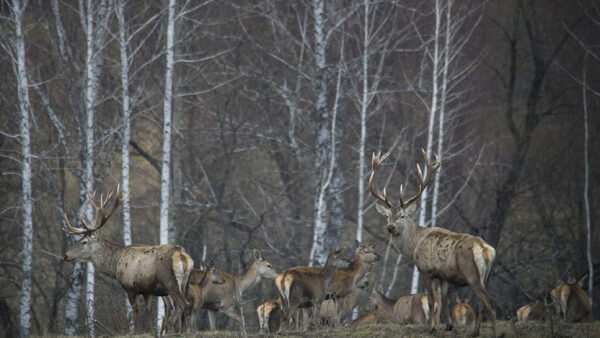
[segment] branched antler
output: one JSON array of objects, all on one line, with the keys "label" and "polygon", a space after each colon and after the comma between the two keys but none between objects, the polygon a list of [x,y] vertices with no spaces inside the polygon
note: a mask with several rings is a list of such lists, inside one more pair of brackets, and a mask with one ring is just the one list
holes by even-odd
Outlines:
[{"label": "branched antler", "polygon": [[88,200],[95,211],[95,216],[93,221],[90,221],[83,211],[80,216],[80,220],[83,228],[72,227],[65,214],[65,218],[68,228],[67,232],[70,234],[79,234],[88,235],[98,230],[103,226],[116,210],[125,200],[128,196],[128,195],[120,197],[120,185],[118,185],[116,190],[115,199],[111,208],[107,215],[105,209],[114,192],[112,190],[105,198],[102,193],[100,197],[100,204],[95,198],[95,192],[91,193],[87,191]]}]

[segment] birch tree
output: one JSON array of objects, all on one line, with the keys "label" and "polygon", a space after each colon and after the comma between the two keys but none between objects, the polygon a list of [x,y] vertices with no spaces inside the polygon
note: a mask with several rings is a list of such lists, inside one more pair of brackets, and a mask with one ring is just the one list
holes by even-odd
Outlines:
[{"label": "birch tree", "polygon": [[[163,114],[163,139],[162,158],[161,181],[160,216],[160,244],[167,244],[169,240],[169,233],[170,229],[169,218],[169,207],[170,201],[169,197],[170,187],[171,138],[172,103],[173,97],[174,52],[175,18],[175,12],[176,0],[169,0],[168,7],[168,14],[166,36],[166,63]],[[160,330],[164,314],[164,304],[158,301],[157,314],[157,329]]]},{"label": "birch tree", "polygon": [[590,302],[590,308],[593,309],[593,296],[594,274],[594,270],[592,252],[592,233],[591,216],[589,192],[590,177],[589,148],[589,131],[587,93],[587,78],[586,69],[587,53],[586,51],[583,62],[582,87],[582,99],[584,123],[584,195],[586,228],[586,246],[587,244],[586,252],[587,258],[589,279],[588,280],[588,295]]},{"label": "birch tree", "polygon": [[32,171],[32,163],[30,124],[31,107],[29,96],[29,88],[26,58],[25,40],[23,26],[23,13],[27,6],[27,1],[14,0],[10,6],[14,28],[14,36],[2,46],[14,62],[15,77],[17,84],[17,91],[19,118],[19,134],[15,136],[19,141],[21,148],[21,194],[22,224],[22,249],[20,253],[22,276],[19,300],[19,329],[21,338],[31,336],[32,278],[33,252],[33,226]]}]

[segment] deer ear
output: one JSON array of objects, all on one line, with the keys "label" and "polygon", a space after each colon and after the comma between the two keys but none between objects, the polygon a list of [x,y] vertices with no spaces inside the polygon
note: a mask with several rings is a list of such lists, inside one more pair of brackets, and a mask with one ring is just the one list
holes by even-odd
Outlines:
[{"label": "deer ear", "polygon": [[384,216],[388,216],[390,209],[378,203],[376,203],[376,209],[380,214]]},{"label": "deer ear", "polygon": [[587,280],[588,275],[587,274],[585,275],[576,283],[580,286],[578,287],[582,287],[584,282],[585,282],[586,278]]},{"label": "deer ear", "polygon": [[414,218],[414,215],[416,211],[416,204],[412,204],[407,207],[406,207],[405,211],[407,215],[411,218]]},{"label": "deer ear", "polygon": [[262,257],[261,252],[259,250],[255,249],[254,248],[254,252],[253,250],[255,260],[260,260]]}]

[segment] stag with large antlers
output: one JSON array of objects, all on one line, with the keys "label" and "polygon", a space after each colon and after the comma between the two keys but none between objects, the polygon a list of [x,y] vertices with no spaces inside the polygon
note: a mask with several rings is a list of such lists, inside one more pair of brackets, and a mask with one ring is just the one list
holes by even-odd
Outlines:
[{"label": "stag with large antlers", "polygon": [[484,306],[487,310],[492,322],[492,326],[495,336],[496,332],[496,318],[491,299],[486,290],[496,250],[480,237],[467,234],[454,232],[438,227],[425,227],[418,224],[414,221],[416,206],[415,202],[426,188],[431,178],[440,165],[439,159],[436,154],[434,164],[430,162],[428,154],[423,150],[423,154],[427,168],[425,179],[418,163],[417,170],[419,181],[417,193],[408,199],[404,199],[402,185],[399,194],[399,205],[394,205],[389,199],[385,189],[381,193],[377,188],[374,182],[374,174],[389,154],[373,154],[372,161],[372,173],[369,180],[369,188],[373,195],[385,205],[377,204],[376,208],[378,212],[387,217],[387,229],[396,239],[402,254],[411,259],[420,271],[428,294],[429,310],[429,328],[434,328],[433,315],[434,305],[432,282],[436,279],[440,281],[442,303],[447,329],[452,330],[452,322],[449,314],[448,303],[448,290],[449,284],[462,286],[469,285],[479,300],[479,314],[474,328],[473,335],[478,335]]},{"label": "stag with large antlers", "polygon": [[[92,262],[96,270],[112,278],[116,279],[126,292],[132,307],[136,330],[140,329],[138,306],[136,301],[137,295],[143,295],[146,300],[147,323],[152,327],[151,314],[151,296],[170,296],[174,301],[176,315],[172,318],[181,318],[181,314],[189,305],[184,295],[190,274],[195,263],[182,247],[170,244],[154,246],[144,245],[135,245],[125,246],[103,239],[98,232],[126,197],[121,197],[118,186],[114,202],[108,213],[104,210],[114,193],[109,193],[105,198],[101,194],[99,204],[95,199],[95,194],[88,193],[89,202],[95,210],[95,218],[91,220],[84,216],[80,217],[82,227],[73,227],[67,220],[68,234],[83,235],[67,252],[64,257],[65,261],[79,260]],[[181,331],[183,323],[172,323]]]}]

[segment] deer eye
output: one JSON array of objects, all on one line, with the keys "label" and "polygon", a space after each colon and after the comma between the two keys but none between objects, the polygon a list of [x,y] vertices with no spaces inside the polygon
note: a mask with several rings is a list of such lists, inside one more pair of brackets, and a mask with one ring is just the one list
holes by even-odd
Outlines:
[{"label": "deer eye", "polygon": [[86,245],[88,242],[87,241],[83,241],[82,244],[82,245]]},{"label": "deer eye", "polygon": [[270,268],[273,266],[269,263],[267,263],[267,267]]}]

